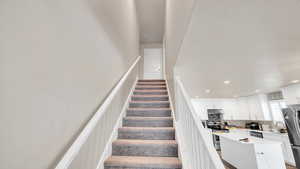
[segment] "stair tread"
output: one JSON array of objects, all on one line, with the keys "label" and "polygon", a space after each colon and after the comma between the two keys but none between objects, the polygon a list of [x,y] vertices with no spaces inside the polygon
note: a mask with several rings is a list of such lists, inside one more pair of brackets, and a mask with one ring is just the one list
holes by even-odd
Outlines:
[{"label": "stair tread", "polygon": [[177,144],[176,140],[148,140],[132,139],[118,139],[113,142],[114,145],[118,144],[121,145],[119,144],[124,144],[129,145],[127,144],[138,145],[147,145],[152,144],[163,145],[161,144],[166,145],[177,145]]},{"label": "stair tread", "polygon": [[164,83],[165,85],[166,81],[138,81],[138,83],[160,83],[158,84],[163,83]]},{"label": "stair tread", "polygon": [[173,118],[171,116],[165,117],[147,117],[133,116],[128,116],[124,117],[124,119],[139,120],[168,120],[168,119],[172,120]]},{"label": "stair tread", "polygon": [[119,128],[119,130],[175,130],[175,128],[173,127],[123,127]]},{"label": "stair tread", "polygon": [[132,97],[168,97],[168,95],[132,95]]},{"label": "stair tread", "polygon": [[167,92],[167,90],[165,89],[160,89],[152,90],[153,89],[142,90],[136,89],[133,91],[138,92]]},{"label": "stair tread", "polygon": [[143,101],[137,100],[133,100],[129,102],[132,103],[168,103],[171,101],[162,101],[154,100],[156,101],[150,100],[144,100],[146,101],[142,100]]},{"label": "stair tread", "polygon": [[176,167],[180,167],[181,169],[181,161],[176,157],[153,157],[133,156],[111,156],[105,161],[105,165],[121,166],[128,167],[148,167],[150,164],[150,167],[153,166],[164,168],[165,167],[171,167],[169,168]]},{"label": "stair tread", "polygon": [[155,85],[157,86],[149,85],[150,86],[144,85],[136,85],[136,87],[144,88],[148,87],[153,88],[164,87],[165,89],[166,85]]},{"label": "stair tread", "polygon": [[140,79],[137,81],[165,81],[165,79]]},{"label": "stair tread", "polygon": [[146,111],[151,110],[155,110],[153,111],[158,110],[171,110],[171,108],[167,108],[161,107],[163,108],[128,108],[128,110],[131,110],[136,111],[134,110],[138,111],[143,110],[148,110]]}]

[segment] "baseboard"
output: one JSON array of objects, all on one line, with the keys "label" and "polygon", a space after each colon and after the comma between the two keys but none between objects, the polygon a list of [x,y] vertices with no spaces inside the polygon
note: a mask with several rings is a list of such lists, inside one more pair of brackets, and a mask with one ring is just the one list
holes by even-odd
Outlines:
[{"label": "baseboard", "polygon": [[117,139],[118,133],[118,127],[119,129],[122,125],[122,120],[124,116],[125,118],[127,108],[132,95],[135,88],[135,86],[138,80],[138,76],[133,84],[132,89],[131,87],[130,92],[122,108],[122,110],[118,119],[115,125],[111,135],[105,147],[104,151],[101,156],[96,169],[104,169],[104,162],[110,155],[111,157],[112,149],[112,142]]}]

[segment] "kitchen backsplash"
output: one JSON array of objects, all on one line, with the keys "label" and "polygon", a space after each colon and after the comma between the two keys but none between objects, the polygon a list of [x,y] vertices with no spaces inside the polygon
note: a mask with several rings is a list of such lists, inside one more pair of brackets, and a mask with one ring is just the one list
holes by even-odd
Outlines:
[{"label": "kitchen backsplash", "polygon": [[266,125],[270,126],[271,130],[272,128],[275,129],[280,129],[280,127],[277,127],[276,124],[275,124],[271,121],[254,121],[248,120],[250,121],[246,120],[236,120],[232,121],[229,120],[225,121],[229,124],[227,125],[240,127],[244,128],[246,124],[246,123],[253,122],[257,122],[262,125]]}]

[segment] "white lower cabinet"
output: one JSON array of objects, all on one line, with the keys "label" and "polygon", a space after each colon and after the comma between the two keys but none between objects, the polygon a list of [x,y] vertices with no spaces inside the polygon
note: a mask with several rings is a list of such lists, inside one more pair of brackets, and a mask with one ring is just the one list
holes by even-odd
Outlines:
[{"label": "white lower cabinet", "polygon": [[280,134],[264,133],[263,132],[264,138],[265,139],[281,142],[282,144],[282,149],[285,162],[291,165],[295,166],[295,161],[294,159],[292,150],[291,145],[289,139],[287,135]]}]

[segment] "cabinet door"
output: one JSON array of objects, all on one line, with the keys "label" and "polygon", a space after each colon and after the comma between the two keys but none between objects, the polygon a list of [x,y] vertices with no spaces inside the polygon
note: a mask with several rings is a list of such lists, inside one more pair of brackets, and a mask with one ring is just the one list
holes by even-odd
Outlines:
[{"label": "cabinet door", "polygon": [[236,120],[248,120],[250,119],[249,112],[248,102],[246,97],[242,97],[240,98],[239,98],[237,102],[238,102],[238,112],[235,117],[236,117]]},{"label": "cabinet door", "polygon": [[260,114],[260,118],[263,120],[271,121],[272,120],[271,116],[271,112],[269,104],[269,99],[268,101],[267,95],[263,94],[262,94],[260,95],[259,95],[261,110],[262,108],[262,113]]},{"label": "cabinet door", "polygon": [[259,97],[256,95],[254,96],[250,96],[248,100],[249,109],[250,119],[253,120],[263,120],[262,116],[263,112],[262,111]]},{"label": "cabinet door", "polygon": [[281,144],[282,150],[282,151],[285,162],[292,164],[293,164],[293,159],[294,161],[293,157],[291,147],[288,147],[287,145],[286,138],[288,142],[289,145],[288,137],[282,136],[278,134],[266,133],[264,133],[264,139],[280,142],[283,143]]},{"label": "cabinet door", "polygon": [[234,120],[236,117],[237,111],[237,107],[236,100],[234,99],[227,99],[223,101],[224,106],[223,110],[224,108],[224,120]]}]

